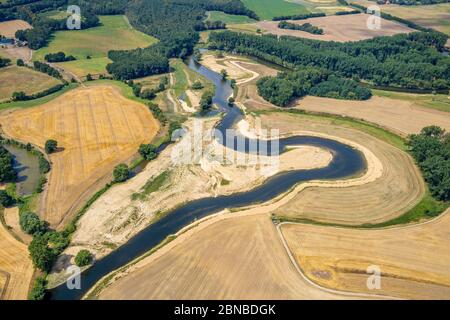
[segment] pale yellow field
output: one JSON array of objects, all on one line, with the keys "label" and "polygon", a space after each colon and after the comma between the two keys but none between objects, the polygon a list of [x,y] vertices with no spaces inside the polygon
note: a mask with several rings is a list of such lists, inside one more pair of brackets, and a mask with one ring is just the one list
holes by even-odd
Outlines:
[{"label": "pale yellow field", "polygon": [[13,92],[19,91],[23,91],[28,94],[31,94],[39,92],[61,83],[60,81],[43,73],[35,71],[25,67],[11,66],[0,69],[0,101],[10,99]]},{"label": "pale yellow field", "polygon": [[364,101],[353,101],[314,97],[309,96],[296,102],[295,107],[303,110],[328,113],[348,116],[353,118],[362,119],[377,124],[403,136],[414,133],[418,133],[423,127],[431,125],[437,125],[450,131],[450,113],[420,106],[414,99],[414,95],[408,95],[408,99],[402,100],[375,96],[368,100]]},{"label": "pale yellow field", "polygon": [[7,135],[22,141],[29,141],[43,148],[46,139],[55,139],[63,150],[51,155],[52,169],[49,175],[49,181],[42,200],[41,209],[41,216],[54,227],[61,227],[84,203],[88,198],[110,180],[113,167],[121,162],[125,162],[136,153],[140,143],[149,143],[159,130],[159,125],[150,112],[145,106],[124,98],[116,87],[108,86],[96,86],[73,90],[42,106],[5,113],[0,117],[2,128]]},{"label": "pale yellow field", "polygon": [[328,16],[296,21],[291,21],[298,24],[309,23],[324,30],[324,35],[317,35],[302,31],[297,30],[279,29],[277,21],[261,21],[257,23],[260,28],[266,30],[270,33],[278,35],[287,35],[319,40],[344,42],[349,41],[356,41],[381,36],[389,36],[400,33],[406,33],[413,32],[414,30],[393,21],[382,19],[382,28],[379,30],[372,30],[367,27],[367,21],[370,16],[365,14],[351,14],[353,15]]},{"label": "pale yellow field", "polygon": [[14,38],[15,36],[16,31],[21,30],[32,29],[31,25],[27,22],[23,20],[9,20],[11,21],[0,22],[0,35],[2,35],[8,38]]},{"label": "pale yellow field", "polygon": [[[299,224],[286,224],[282,226],[282,231],[300,267],[310,279],[324,286],[341,290],[374,293],[391,295],[403,298],[424,299],[450,299],[450,253],[448,249],[450,244],[450,210],[442,216],[426,224],[413,226],[374,230],[363,230],[327,227]],[[381,273],[381,290],[368,290],[366,284],[368,275],[365,270],[372,265],[379,266]]]},{"label": "pale yellow field", "polygon": [[[441,3],[443,4],[428,5],[408,6],[391,4],[385,5],[377,5],[380,7],[381,11],[401,18],[409,20],[425,27],[432,28],[450,35],[450,3]],[[363,5],[367,7],[374,4],[374,2],[366,0],[352,0],[351,3],[355,3]],[[450,41],[446,43],[450,46]]]},{"label": "pale yellow field", "polygon": [[343,298],[338,295],[330,294],[308,284],[293,267],[279,238],[275,227],[271,221],[269,215],[263,214],[251,216],[236,217],[218,221],[188,235],[171,249],[158,256],[146,258],[131,268],[119,279],[100,293],[99,299],[293,299],[328,299]]},{"label": "pale yellow field", "polygon": [[27,299],[29,285],[33,275],[33,268],[32,263],[29,257],[27,246],[14,238],[5,228],[2,223],[0,226],[0,300],[14,300],[18,299],[23,300]]},{"label": "pale yellow field", "polygon": [[409,155],[393,146],[368,134],[352,128],[334,124],[332,119],[321,119],[298,115],[278,113],[271,113],[261,116],[262,126],[280,129],[280,134],[303,130],[328,134],[335,137],[347,139],[355,142],[368,148],[381,163],[383,167],[381,176],[372,182],[357,186],[329,188],[317,187],[308,188],[298,194],[290,202],[273,211],[278,215],[293,218],[301,218],[330,223],[357,225],[368,223],[384,222],[400,215],[410,209],[421,200],[425,191],[424,183],[420,173]]}]

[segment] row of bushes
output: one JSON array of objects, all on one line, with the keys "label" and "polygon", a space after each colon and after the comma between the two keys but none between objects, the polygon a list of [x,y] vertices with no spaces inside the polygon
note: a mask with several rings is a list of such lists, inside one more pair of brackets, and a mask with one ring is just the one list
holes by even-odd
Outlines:
[{"label": "row of bushes", "polygon": [[18,92],[14,92],[12,95],[12,100],[15,101],[26,101],[41,98],[48,95],[56,92],[60,90],[65,87],[68,83],[64,83],[62,84],[58,84],[42,91],[34,94],[29,95],[22,91]]},{"label": "row of bushes", "polygon": [[272,21],[291,20],[304,20],[309,18],[322,17],[326,16],[326,14],[324,13],[309,13],[305,14],[291,15],[277,16],[272,18]]},{"label": "row of bushes", "polygon": [[44,58],[45,58],[46,61],[51,63],[60,62],[73,61],[77,59],[75,57],[71,55],[67,56],[66,55],[64,52],[58,52],[56,53],[52,53],[46,54]]},{"label": "row of bushes", "polygon": [[284,29],[297,30],[308,32],[308,33],[321,35],[324,31],[320,28],[309,23],[299,24],[297,24],[285,21],[280,21],[278,25],[278,28]]}]

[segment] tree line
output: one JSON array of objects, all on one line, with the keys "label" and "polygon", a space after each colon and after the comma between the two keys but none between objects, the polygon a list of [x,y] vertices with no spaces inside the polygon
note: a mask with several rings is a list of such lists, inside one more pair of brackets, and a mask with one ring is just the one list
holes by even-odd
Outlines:
[{"label": "tree line", "polygon": [[283,29],[298,30],[307,32],[312,34],[316,34],[320,35],[324,33],[323,29],[320,28],[309,23],[299,24],[292,23],[287,21],[280,21],[278,25],[278,28]]},{"label": "tree line", "polygon": [[14,168],[14,158],[12,154],[2,145],[0,145],[0,182],[10,182],[15,180],[17,176],[17,172]]},{"label": "tree line", "polygon": [[257,57],[270,62],[290,68],[294,68],[309,65],[322,68],[331,71],[340,77],[367,81],[375,85],[421,89],[448,89],[450,85],[450,60],[439,52],[448,38],[440,33],[430,32],[416,32],[408,34],[400,34],[388,37],[382,37],[347,43],[330,42],[285,36],[281,37],[270,35],[259,36],[228,31],[210,33],[210,48],[223,50]]},{"label": "tree line", "polygon": [[305,14],[289,15],[277,16],[272,18],[272,21],[291,20],[304,20],[310,18],[319,17],[323,17],[327,15],[324,13],[307,13]]}]

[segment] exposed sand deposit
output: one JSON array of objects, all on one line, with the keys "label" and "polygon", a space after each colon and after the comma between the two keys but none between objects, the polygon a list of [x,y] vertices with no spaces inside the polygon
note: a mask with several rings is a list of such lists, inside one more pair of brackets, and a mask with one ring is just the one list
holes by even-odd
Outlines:
[{"label": "exposed sand deposit", "polygon": [[[386,229],[370,230],[362,230],[328,227],[300,224],[283,224],[281,229],[299,265],[309,278],[321,285],[332,288],[349,291],[367,292],[392,295],[404,298],[423,299],[450,299],[450,251],[448,250],[450,238],[450,210],[439,218],[424,224]],[[371,264],[379,267],[381,272],[381,288],[377,290],[369,290],[366,285],[368,275],[366,271]]]},{"label": "exposed sand deposit", "polygon": [[366,101],[353,101],[333,99],[308,96],[303,99],[297,101],[295,107],[303,110],[343,115],[375,123],[392,131],[404,136],[413,133],[418,133],[423,127],[431,125],[437,125],[450,131],[450,118],[449,113],[415,105],[414,100],[408,101],[375,96]]},{"label": "exposed sand deposit", "polygon": [[124,98],[117,88],[109,86],[96,86],[73,90],[42,106],[3,113],[0,117],[0,121],[3,130],[8,136],[43,147],[47,139],[54,139],[58,141],[59,151],[50,155],[52,166],[49,176],[49,180],[43,198],[41,209],[41,216],[54,227],[60,226],[71,218],[78,208],[93,194],[111,179],[111,173],[114,166],[127,160],[136,153],[140,143],[149,143],[158,131],[159,125],[150,112],[145,106]]},{"label": "exposed sand deposit", "polygon": [[344,42],[349,41],[355,41],[373,38],[379,36],[389,36],[401,33],[406,33],[413,32],[414,30],[395,22],[381,18],[381,29],[375,30],[367,28],[367,22],[370,16],[365,14],[353,14],[351,15],[335,15],[295,21],[290,21],[297,24],[309,23],[324,30],[324,35],[317,35],[298,30],[282,29],[278,28],[278,21],[261,21],[257,23],[260,28],[266,30],[270,33],[282,36],[286,35],[319,40]]}]

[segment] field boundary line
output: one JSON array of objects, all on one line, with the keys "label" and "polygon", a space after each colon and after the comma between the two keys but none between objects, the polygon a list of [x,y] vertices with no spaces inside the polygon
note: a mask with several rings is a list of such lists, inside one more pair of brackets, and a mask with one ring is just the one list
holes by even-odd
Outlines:
[{"label": "field boundary line", "polygon": [[300,223],[282,222],[276,226],[277,231],[284,248],[292,264],[304,281],[308,284],[320,290],[333,294],[352,297],[360,297],[397,300],[406,300],[401,298],[387,295],[376,294],[362,293],[332,289],[322,286],[316,283],[309,278],[303,271],[293,256],[291,251],[283,235],[281,230],[281,226],[285,224],[298,224]]}]

